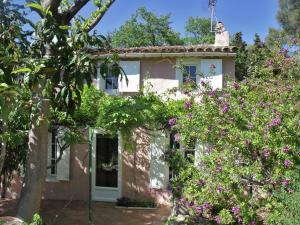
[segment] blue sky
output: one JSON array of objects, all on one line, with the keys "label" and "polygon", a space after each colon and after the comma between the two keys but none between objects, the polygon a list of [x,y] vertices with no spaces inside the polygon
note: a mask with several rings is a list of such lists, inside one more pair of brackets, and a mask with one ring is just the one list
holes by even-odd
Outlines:
[{"label": "blue sky", "polygon": [[[117,28],[125,22],[139,7],[144,6],[149,10],[154,12],[159,15],[162,14],[171,14],[172,27],[184,35],[184,26],[189,16],[194,16],[209,17],[208,0],[116,0],[103,19],[96,27],[98,32],[104,34]],[[217,2],[216,13],[217,19],[223,21],[227,29],[232,34],[239,31],[243,32],[244,40],[249,43],[252,43],[254,35],[257,32],[263,39],[268,32],[269,27],[279,28],[279,24],[276,20],[276,15],[278,7],[278,0],[218,0]],[[93,4],[88,4],[81,12],[82,15],[87,16],[93,11]],[[30,16],[33,20],[37,19],[37,15],[30,14]]]}]

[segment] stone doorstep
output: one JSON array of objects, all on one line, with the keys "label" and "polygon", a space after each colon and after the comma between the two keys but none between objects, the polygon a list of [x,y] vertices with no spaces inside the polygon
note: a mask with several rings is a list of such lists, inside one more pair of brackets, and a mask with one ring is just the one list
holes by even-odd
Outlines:
[{"label": "stone doorstep", "polygon": [[115,208],[124,209],[130,209],[145,210],[154,210],[159,208],[157,207],[153,208],[149,207],[131,207],[119,206],[115,206]]},{"label": "stone doorstep", "polygon": [[3,217],[0,217],[0,223],[3,222],[4,222],[4,225],[22,225],[23,221],[18,218],[7,216]]}]

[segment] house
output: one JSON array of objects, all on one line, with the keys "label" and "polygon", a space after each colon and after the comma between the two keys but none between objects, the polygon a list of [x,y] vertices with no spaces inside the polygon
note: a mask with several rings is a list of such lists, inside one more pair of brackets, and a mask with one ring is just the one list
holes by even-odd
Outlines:
[{"label": "house", "polygon": [[[92,50],[94,56],[99,62],[114,53],[118,53],[120,58],[120,65],[124,70],[129,81],[127,86],[125,79],[121,80],[113,76],[107,76],[104,80],[100,75],[99,68],[96,76],[95,83],[96,87],[112,95],[130,96],[140,91],[141,87],[147,83],[152,83],[152,90],[160,94],[171,88],[177,87],[186,81],[186,77],[175,65],[183,65],[192,80],[199,84],[203,78],[208,80],[214,89],[226,86],[225,75],[234,79],[235,73],[235,67],[234,60],[236,47],[229,45],[229,35],[221,32],[216,32],[216,45],[172,46],[148,47],[111,49],[110,51]],[[116,137],[109,137],[100,129],[95,129],[93,136],[92,165],[92,184],[91,188],[92,200],[97,201],[114,201],[123,196],[142,201],[151,200],[161,204],[169,204],[169,193],[167,189],[169,176],[169,167],[160,157],[170,145],[170,137],[160,133],[151,138],[140,129],[136,154],[127,153],[122,147],[122,139],[120,135]],[[64,151],[62,158],[56,166],[48,170],[48,174],[43,198],[62,200],[87,200],[89,196],[88,149],[88,144],[77,144]],[[48,165],[55,163],[59,149],[58,142],[64,130],[62,130],[55,134],[49,134]],[[10,191],[13,198],[18,196],[15,184]],[[214,65],[215,73],[210,75],[211,65]],[[206,77],[195,76],[200,73]]]}]

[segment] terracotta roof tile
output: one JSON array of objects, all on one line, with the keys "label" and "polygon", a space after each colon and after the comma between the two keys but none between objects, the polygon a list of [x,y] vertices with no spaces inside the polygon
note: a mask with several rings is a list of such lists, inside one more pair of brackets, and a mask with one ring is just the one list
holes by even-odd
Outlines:
[{"label": "terracotta roof tile", "polygon": [[225,46],[203,45],[191,45],[189,46],[160,46],[142,47],[120,48],[115,48],[103,50],[104,49],[91,49],[91,52],[95,54],[103,54],[120,53],[118,54],[127,53],[169,53],[200,52],[232,52],[232,53],[236,52],[237,48],[236,46]]}]

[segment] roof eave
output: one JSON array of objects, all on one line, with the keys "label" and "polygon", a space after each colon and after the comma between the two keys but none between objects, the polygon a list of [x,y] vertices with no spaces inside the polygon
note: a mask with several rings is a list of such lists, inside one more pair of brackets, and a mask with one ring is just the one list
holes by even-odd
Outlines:
[{"label": "roof eave", "polygon": [[[235,57],[237,53],[233,52],[184,52],[180,53],[121,53],[117,55],[122,59],[139,58],[155,58],[172,57],[176,57],[174,58],[181,57]],[[93,58],[97,59],[101,59],[109,57],[113,55],[114,54],[108,53],[103,54],[99,53],[100,54],[95,54],[94,53]]]}]

